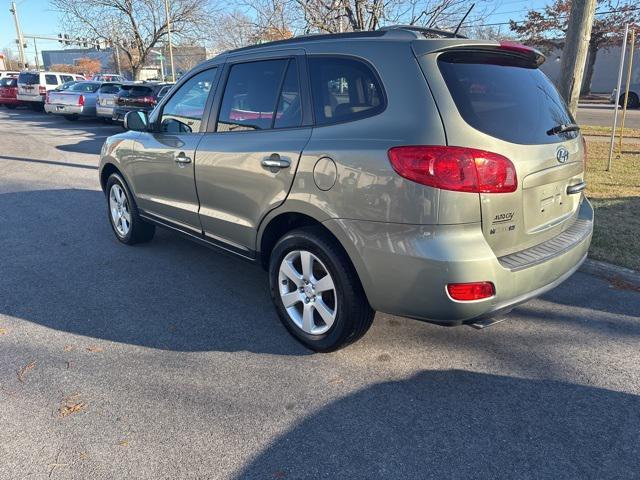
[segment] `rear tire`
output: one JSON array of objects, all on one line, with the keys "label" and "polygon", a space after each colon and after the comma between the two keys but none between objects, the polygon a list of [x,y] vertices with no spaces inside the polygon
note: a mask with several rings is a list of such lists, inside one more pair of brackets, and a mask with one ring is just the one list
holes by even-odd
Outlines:
[{"label": "rear tire", "polygon": [[[627,103],[627,108],[630,109],[635,109],[639,107],[640,107],[640,99],[636,93],[630,91],[629,96]],[[620,96],[619,100],[619,104],[620,106],[624,106],[625,95],[624,94]]]},{"label": "rear tire", "polygon": [[278,241],[270,255],[269,274],[271,295],[282,323],[295,338],[307,347],[317,352],[330,352],[344,347],[360,339],[371,326],[375,313],[369,304],[357,274],[348,257],[339,244],[319,227],[305,227],[289,232]]},{"label": "rear tire", "polygon": [[140,217],[135,200],[123,178],[118,173],[112,173],[108,179],[106,186],[107,212],[110,224],[117,239],[124,244],[131,245],[148,242],[152,239],[155,233],[155,226],[145,221]]},{"label": "rear tire", "polygon": [[16,108],[16,105],[6,104],[6,106],[7,108],[12,110]]}]

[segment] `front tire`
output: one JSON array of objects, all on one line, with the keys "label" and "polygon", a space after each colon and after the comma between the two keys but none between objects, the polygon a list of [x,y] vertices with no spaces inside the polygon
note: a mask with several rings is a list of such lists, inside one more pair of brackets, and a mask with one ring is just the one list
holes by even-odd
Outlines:
[{"label": "front tire", "polygon": [[[636,93],[630,91],[629,96],[627,103],[627,108],[630,109],[635,109],[639,107],[640,107],[640,99]],[[624,105],[625,95],[624,94],[620,96],[619,100],[619,104],[622,108]]]},{"label": "front tire", "polygon": [[106,185],[107,211],[110,224],[117,239],[124,244],[131,245],[147,242],[151,240],[155,233],[155,226],[145,221],[140,217],[135,200],[123,178],[118,173],[112,173],[109,178]]},{"label": "front tire", "polygon": [[271,295],[277,311],[283,324],[294,337],[310,349],[320,352],[329,352],[345,347],[362,337],[371,326],[375,313],[369,305],[356,272],[346,254],[338,244],[319,227],[306,227],[289,232],[276,243],[270,258],[269,274]]}]

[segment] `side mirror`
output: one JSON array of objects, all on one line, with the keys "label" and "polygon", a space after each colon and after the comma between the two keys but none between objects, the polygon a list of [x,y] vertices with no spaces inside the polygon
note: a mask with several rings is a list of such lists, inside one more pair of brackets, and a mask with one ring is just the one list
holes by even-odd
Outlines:
[{"label": "side mirror", "polygon": [[139,131],[148,131],[149,122],[147,113],[142,111],[130,111],[125,115],[124,122],[124,127],[126,130]]}]

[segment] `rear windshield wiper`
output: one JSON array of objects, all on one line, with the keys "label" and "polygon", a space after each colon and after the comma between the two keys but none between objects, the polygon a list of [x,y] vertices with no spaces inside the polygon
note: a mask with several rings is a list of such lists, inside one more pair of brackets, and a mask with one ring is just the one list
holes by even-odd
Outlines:
[{"label": "rear windshield wiper", "polygon": [[554,127],[547,131],[547,135],[557,135],[563,133],[580,130],[580,126],[576,124],[563,124],[555,126]]}]

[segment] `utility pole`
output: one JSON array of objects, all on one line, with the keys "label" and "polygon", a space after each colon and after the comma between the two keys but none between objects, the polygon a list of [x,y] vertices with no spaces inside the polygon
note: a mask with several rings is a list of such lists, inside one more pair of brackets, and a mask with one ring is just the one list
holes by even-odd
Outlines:
[{"label": "utility pole", "polygon": [[26,67],[26,62],[24,48],[24,40],[22,34],[21,28],[20,27],[16,3],[12,1],[10,11],[13,15],[14,19],[18,43],[18,48],[21,65],[21,69]]},{"label": "utility pole", "polygon": [[35,54],[36,68],[39,72],[40,68],[39,55],[36,40],[35,36],[33,39],[34,45]]},{"label": "utility pole", "polygon": [[171,34],[170,12],[169,7],[169,0],[165,0],[165,8],[167,29],[168,37],[169,53],[171,69],[172,81],[175,82],[176,80],[174,64],[173,52]]},{"label": "utility pole", "polygon": [[561,74],[559,85],[559,91],[567,103],[571,114],[575,116],[582,82],[596,6],[596,0],[573,0],[569,17],[564,50],[562,55]]}]

